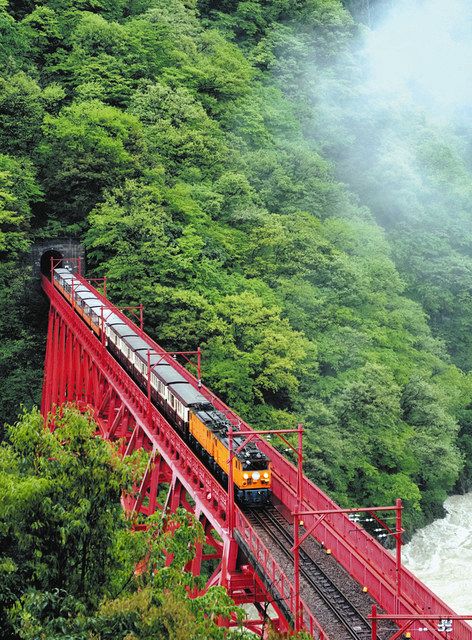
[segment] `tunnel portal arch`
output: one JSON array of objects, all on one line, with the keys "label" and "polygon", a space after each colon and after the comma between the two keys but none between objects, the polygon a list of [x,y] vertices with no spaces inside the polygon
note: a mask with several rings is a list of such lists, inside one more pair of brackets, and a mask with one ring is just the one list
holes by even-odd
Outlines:
[{"label": "tunnel portal arch", "polygon": [[37,242],[33,245],[30,256],[33,277],[40,283],[41,274],[50,277],[51,257],[61,260],[60,266],[65,267],[70,267],[72,271],[76,271],[79,258],[82,268],[82,272],[84,272],[85,266],[85,251],[83,246],[78,239],[63,237]]}]

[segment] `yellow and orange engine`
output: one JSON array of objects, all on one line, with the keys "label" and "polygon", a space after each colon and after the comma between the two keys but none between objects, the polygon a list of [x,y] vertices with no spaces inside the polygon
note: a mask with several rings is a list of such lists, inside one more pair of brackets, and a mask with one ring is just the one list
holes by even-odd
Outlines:
[{"label": "yellow and orange engine", "polygon": [[[236,488],[236,496],[240,503],[254,505],[267,503],[270,499],[271,479],[270,463],[268,459],[252,441],[233,457],[233,477]],[[218,467],[222,475],[227,479],[229,462],[228,421],[222,413],[213,408],[213,410],[189,411],[189,430],[190,436],[199,446],[212,466]],[[233,440],[234,451],[242,444],[242,438],[235,433]]]}]

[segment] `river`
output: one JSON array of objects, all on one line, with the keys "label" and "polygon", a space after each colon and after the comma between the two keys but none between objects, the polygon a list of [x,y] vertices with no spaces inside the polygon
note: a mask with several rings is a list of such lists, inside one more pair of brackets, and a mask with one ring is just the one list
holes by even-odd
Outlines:
[{"label": "river", "polygon": [[459,614],[472,614],[472,493],[450,496],[444,504],[447,514],[445,518],[436,521],[417,532],[409,543],[403,547],[403,555],[404,565],[410,570]]}]

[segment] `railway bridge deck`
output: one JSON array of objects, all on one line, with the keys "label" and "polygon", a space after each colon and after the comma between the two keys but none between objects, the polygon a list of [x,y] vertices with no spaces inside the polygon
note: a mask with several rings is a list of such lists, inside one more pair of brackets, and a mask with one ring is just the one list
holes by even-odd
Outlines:
[{"label": "railway bridge deck", "polygon": [[[199,575],[205,562],[217,563],[206,585],[223,584],[238,604],[252,603],[259,615],[247,622],[247,627],[261,634],[267,627],[267,602],[272,604],[274,626],[283,631],[292,629],[297,610],[304,627],[314,638],[340,640],[347,638],[369,638],[368,608],[373,600],[387,613],[419,615],[438,614],[445,618],[453,618],[454,612],[405,568],[401,567],[402,594],[397,593],[397,568],[394,557],[362,528],[343,513],[328,514],[318,525],[301,551],[301,600],[297,596],[294,585],[290,524],[285,517],[301,507],[307,511],[340,509],[335,503],[306,477],[302,479],[303,503],[299,504],[297,493],[297,469],[261,436],[257,437],[259,447],[272,460],[272,492],[279,509],[269,508],[260,512],[245,512],[234,505],[234,528],[228,526],[229,498],[227,493],[85,323],[44,274],[41,284],[50,301],[50,306],[42,405],[43,416],[67,401],[93,412],[103,438],[122,441],[123,456],[143,447],[149,454],[147,469],[135,495],[123,499],[126,510],[148,515],[164,507],[174,511],[180,505],[191,511],[202,522],[206,535],[206,546],[199,549],[187,569]],[[145,340],[218,408],[223,411],[236,428],[251,430],[236,414],[147,335]],[[417,620],[412,624],[412,638],[424,640],[446,638],[433,622]],[[133,322],[78,274],[78,279],[139,334],[146,335]],[[457,620],[450,640],[472,640],[472,628]],[[162,487],[168,488],[166,505],[159,504],[158,497]],[[315,525],[315,514],[303,517],[306,530]],[[384,627],[379,627],[378,640],[388,637]],[[322,547],[331,550],[330,558],[323,557]],[[362,593],[362,586],[368,589],[368,597]]]}]

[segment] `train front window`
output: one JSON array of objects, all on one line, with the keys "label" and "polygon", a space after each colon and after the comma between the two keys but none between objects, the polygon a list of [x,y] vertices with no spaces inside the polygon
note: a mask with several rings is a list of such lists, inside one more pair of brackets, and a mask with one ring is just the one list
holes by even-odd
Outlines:
[{"label": "train front window", "polygon": [[244,461],[243,466],[244,470],[251,471],[259,471],[268,469],[268,461],[263,459],[264,460],[259,460],[255,459],[255,460]]}]

